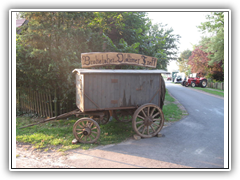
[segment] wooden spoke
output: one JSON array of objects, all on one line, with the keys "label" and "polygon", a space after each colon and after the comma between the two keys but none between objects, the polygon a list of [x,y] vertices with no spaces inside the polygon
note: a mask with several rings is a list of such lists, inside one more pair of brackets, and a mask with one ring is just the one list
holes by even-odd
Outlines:
[{"label": "wooden spoke", "polygon": [[161,121],[161,118],[157,118],[159,119],[153,119],[153,121]]},{"label": "wooden spoke", "polygon": [[147,116],[149,116],[150,107],[148,107]]},{"label": "wooden spoke", "polygon": [[139,115],[136,117],[142,118],[140,119],[145,119],[145,118]]},{"label": "wooden spoke", "polygon": [[153,132],[155,132],[155,130],[152,125],[149,126],[152,128]]},{"label": "wooden spoke", "polygon": [[153,125],[157,125],[155,126],[159,127],[159,124],[153,123],[151,124]]},{"label": "wooden spoke", "polygon": [[135,123],[137,124],[141,124],[145,121],[139,121],[137,122]]},{"label": "wooden spoke", "polygon": [[145,117],[146,118],[147,117],[144,111],[145,110],[141,110],[143,114]]},{"label": "wooden spoke", "polygon": [[81,139],[85,136],[83,135],[79,138]]},{"label": "wooden spoke", "polygon": [[96,137],[91,133],[91,135],[94,139]]},{"label": "wooden spoke", "polygon": [[78,125],[79,127],[83,129],[85,128],[79,124]]},{"label": "wooden spoke", "polygon": [[143,135],[146,129],[146,126],[144,126],[144,128],[142,132]]},{"label": "wooden spoke", "polygon": [[161,113],[160,112],[156,113],[156,114],[152,116],[153,118],[159,114]]},{"label": "wooden spoke", "polygon": [[143,124],[137,128],[139,130],[145,125]]},{"label": "wooden spoke", "polygon": [[150,116],[154,115],[153,114],[156,109],[155,106],[151,112]]},{"label": "wooden spoke", "polygon": [[76,133],[79,135],[83,133],[84,132],[78,132],[80,133]]}]

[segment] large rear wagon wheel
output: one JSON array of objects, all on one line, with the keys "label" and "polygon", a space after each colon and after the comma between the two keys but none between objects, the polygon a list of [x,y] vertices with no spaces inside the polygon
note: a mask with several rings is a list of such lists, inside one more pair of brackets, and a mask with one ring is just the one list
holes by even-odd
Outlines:
[{"label": "large rear wagon wheel", "polygon": [[164,124],[164,116],[162,110],[158,106],[154,104],[149,103],[141,106],[136,110],[133,116],[132,123],[133,128],[134,130],[139,136],[144,137],[153,137],[157,135],[160,131],[162,128]]},{"label": "large rear wagon wheel", "polygon": [[73,126],[73,133],[76,139],[81,143],[93,143],[97,141],[100,136],[100,128],[97,122],[92,119],[88,118],[82,118],[75,122],[75,124]]}]

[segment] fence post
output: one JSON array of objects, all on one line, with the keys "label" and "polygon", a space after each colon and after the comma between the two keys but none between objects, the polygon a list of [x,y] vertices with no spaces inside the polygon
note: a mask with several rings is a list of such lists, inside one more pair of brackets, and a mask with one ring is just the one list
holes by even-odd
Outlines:
[{"label": "fence post", "polygon": [[54,96],[54,104],[55,116],[59,115],[57,113],[57,89],[55,87]]}]

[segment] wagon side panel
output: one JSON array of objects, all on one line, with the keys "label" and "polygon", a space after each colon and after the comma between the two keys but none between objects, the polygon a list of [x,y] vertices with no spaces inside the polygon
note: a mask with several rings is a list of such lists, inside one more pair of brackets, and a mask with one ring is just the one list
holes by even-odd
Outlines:
[{"label": "wagon side panel", "polygon": [[142,74],[137,76],[136,76],[133,84],[132,85],[132,90],[131,94],[133,94],[132,99],[133,102],[136,102],[136,105],[142,105],[148,103],[153,103],[157,105],[159,105],[158,99],[159,97],[159,92],[158,94],[159,86],[159,75],[153,74]]},{"label": "wagon side panel", "polygon": [[110,109],[124,109],[131,108],[145,104],[150,102],[155,104],[159,106],[160,104],[159,98],[160,90],[159,92],[160,82],[160,78],[159,74],[85,74],[84,88],[85,92],[84,99],[84,107],[85,111],[97,110]]},{"label": "wagon side panel", "polygon": [[84,75],[82,75],[78,73],[76,75],[76,104],[78,108],[82,111],[84,111]]}]

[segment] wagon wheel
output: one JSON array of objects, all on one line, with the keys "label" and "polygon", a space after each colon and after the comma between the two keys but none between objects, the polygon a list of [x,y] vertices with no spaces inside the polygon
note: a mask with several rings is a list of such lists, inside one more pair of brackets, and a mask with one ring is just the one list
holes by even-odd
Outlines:
[{"label": "wagon wheel", "polygon": [[158,106],[154,104],[149,103],[141,106],[136,110],[133,116],[132,123],[133,128],[134,130],[139,136],[144,137],[152,137],[158,134],[162,128],[164,124],[164,116],[162,110]]},{"label": "wagon wheel", "polygon": [[119,122],[130,122],[132,120],[132,116],[134,112],[133,110],[117,110],[113,112],[113,117]]},{"label": "wagon wheel", "polygon": [[99,123],[97,124],[103,125],[107,124],[110,118],[110,114],[109,111],[104,111],[104,116],[100,116],[96,115],[90,116],[91,119],[93,119]]},{"label": "wagon wheel", "polygon": [[88,118],[82,118],[75,122],[75,124],[73,126],[73,133],[75,137],[79,142],[84,143],[93,143],[97,141],[100,136],[100,128],[97,122],[92,119]]}]

